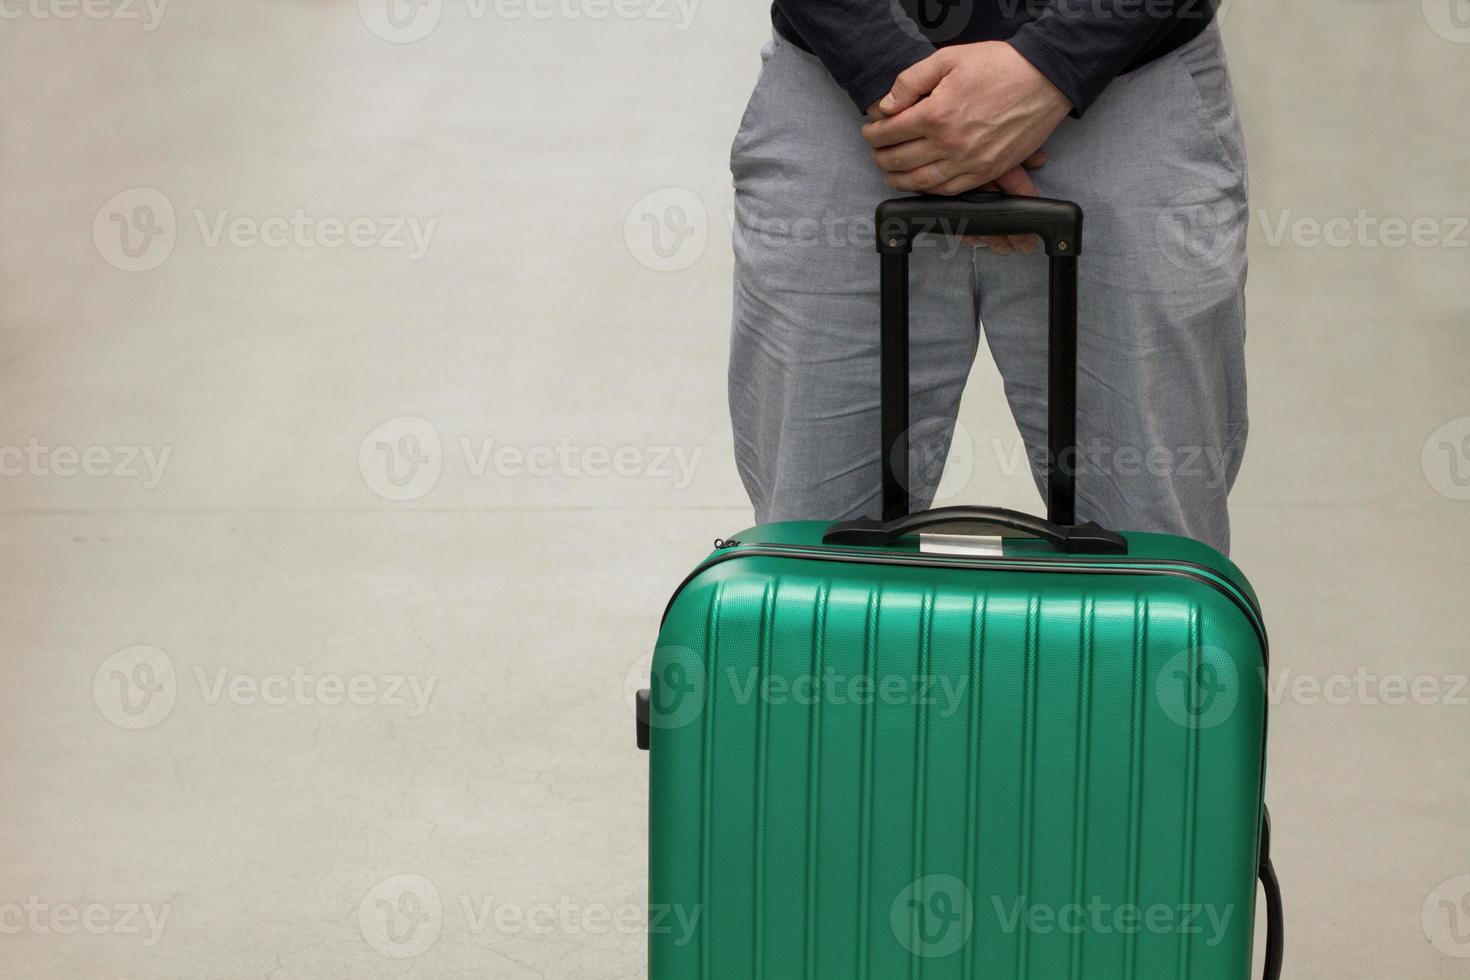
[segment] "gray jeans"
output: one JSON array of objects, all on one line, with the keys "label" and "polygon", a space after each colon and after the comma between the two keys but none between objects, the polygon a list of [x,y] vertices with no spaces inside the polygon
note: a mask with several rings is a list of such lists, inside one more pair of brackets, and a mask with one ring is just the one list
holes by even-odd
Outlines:
[{"label": "gray jeans", "polygon": [[[1080,275],[1078,518],[1121,529],[1171,532],[1196,538],[1225,551],[1229,542],[1228,500],[1247,435],[1244,335],[1245,240],[1248,216],[1243,144],[1219,35],[1213,26],[1189,45],[1115,81],[1082,119],[1067,118],[1046,144],[1049,161],[1032,175],[1042,195],[1078,201],[1085,213]],[[878,258],[873,246],[872,211],[890,196],[860,135],[860,114],[815,58],[779,37],[762,52],[764,66],[731,151],[735,193],[735,274],[729,396],[738,465],[760,522],[872,515],[879,510]],[[983,333],[1005,383],[1006,394],[1038,479],[1046,440],[1046,259],[1040,252],[999,256],[951,239],[921,239],[911,262],[912,493],[915,509],[930,505],[950,445],[961,394]]]}]

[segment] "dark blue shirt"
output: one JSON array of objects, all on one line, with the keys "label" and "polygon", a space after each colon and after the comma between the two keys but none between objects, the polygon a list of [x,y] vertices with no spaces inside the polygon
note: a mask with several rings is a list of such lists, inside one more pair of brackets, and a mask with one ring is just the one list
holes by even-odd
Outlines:
[{"label": "dark blue shirt", "polygon": [[899,72],[933,53],[938,46],[989,40],[1006,40],[1070,99],[1076,115],[1084,111],[1114,78],[1178,48],[1199,35],[1214,16],[1214,0],[774,0],[773,21],[782,36],[817,56],[863,112],[887,93]]}]

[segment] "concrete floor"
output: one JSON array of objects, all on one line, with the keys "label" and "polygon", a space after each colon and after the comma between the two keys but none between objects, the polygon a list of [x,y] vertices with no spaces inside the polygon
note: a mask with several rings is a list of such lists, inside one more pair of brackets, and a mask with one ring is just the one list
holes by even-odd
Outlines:
[{"label": "concrete floor", "polygon": [[[37,0],[0,24],[0,445],[4,692],[0,723],[0,976],[637,978],[641,967],[646,758],[634,751],[625,688],[651,646],[665,596],[714,537],[747,524],[722,402],[729,282],[727,145],[753,79],[767,19],[757,3],[656,8],[673,18],[477,16],[481,3],[429,0],[416,21],[390,23],[375,0],[267,0],[87,9]],[[1345,3],[1230,4],[1224,20],[1252,157],[1252,441],[1235,500],[1237,556],[1264,595],[1278,682],[1393,675],[1441,684],[1432,704],[1396,704],[1378,681],[1339,706],[1294,687],[1273,706],[1269,795],[1290,911],[1290,978],[1467,978],[1470,970],[1470,719],[1465,692],[1470,513],[1470,252],[1465,231],[1470,42],[1445,0]],[[1294,232],[1362,209],[1372,218],[1432,218],[1439,245],[1329,247]],[[979,364],[963,417],[977,448],[1014,437],[989,364]],[[966,498],[1034,507],[1034,491],[985,451],[975,452]],[[694,232],[671,256],[653,252],[641,215],[679,205]]]}]

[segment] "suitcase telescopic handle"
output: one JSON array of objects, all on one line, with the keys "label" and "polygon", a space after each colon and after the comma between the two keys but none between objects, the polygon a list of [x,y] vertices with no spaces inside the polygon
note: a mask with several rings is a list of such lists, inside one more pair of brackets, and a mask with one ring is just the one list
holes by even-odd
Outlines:
[{"label": "suitcase telescopic handle", "polygon": [[979,192],[950,196],[917,196],[885,200],[875,212],[877,248],[881,256],[881,403],[883,466],[882,515],[888,521],[910,512],[908,459],[909,369],[908,259],[916,235],[930,233],[957,236],[1034,234],[1040,238],[1050,261],[1048,406],[1047,513],[1053,524],[1072,525],[1075,515],[1077,288],[1076,260],[1081,248],[1082,212],[1074,202]]},{"label": "suitcase telescopic handle", "polygon": [[860,518],[831,525],[824,536],[823,543],[879,547],[893,544],[903,536],[916,533],[946,531],[966,535],[1025,536],[1045,540],[1063,552],[1078,554],[1127,554],[1127,543],[1121,535],[1104,529],[1093,523],[1063,525],[1017,511],[990,507],[958,506],[930,510],[901,516],[888,521]]}]

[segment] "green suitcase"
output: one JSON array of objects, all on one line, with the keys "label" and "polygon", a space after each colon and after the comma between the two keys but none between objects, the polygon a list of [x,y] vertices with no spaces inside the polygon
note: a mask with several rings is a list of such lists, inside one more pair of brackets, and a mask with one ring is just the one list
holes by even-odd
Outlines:
[{"label": "green suitcase", "polygon": [[[1263,801],[1266,637],[1255,594],[1235,565],[1202,543],[1167,535],[1111,532],[1074,521],[1076,267],[1082,216],[1072,203],[973,194],[887,201],[876,214],[882,269],[883,520],[767,524],[721,542],[676,591],[664,615],[648,691],[639,692],[639,745],[650,750],[649,980],[940,980],[944,978],[1246,978],[1251,976],[1257,878],[1267,895],[1266,978],[1281,976],[1282,916]],[[995,508],[946,508],[908,515],[907,258],[915,234],[1039,234],[1051,259],[1048,521]]]}]

